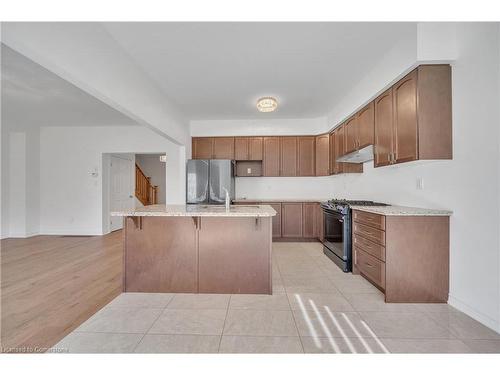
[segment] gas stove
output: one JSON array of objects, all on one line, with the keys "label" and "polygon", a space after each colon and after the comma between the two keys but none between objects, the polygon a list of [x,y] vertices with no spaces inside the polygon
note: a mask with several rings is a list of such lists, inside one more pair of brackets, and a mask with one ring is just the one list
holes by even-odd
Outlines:
[{"label": "gas stove", "polygon": [[377,202],[365,200],[357,200],[335,199],[331,199],[326,202],[322,202],[321,205],[323,208],[338,211],[343,213],[347,213],[351,206],[388,206],[388,204]]}]

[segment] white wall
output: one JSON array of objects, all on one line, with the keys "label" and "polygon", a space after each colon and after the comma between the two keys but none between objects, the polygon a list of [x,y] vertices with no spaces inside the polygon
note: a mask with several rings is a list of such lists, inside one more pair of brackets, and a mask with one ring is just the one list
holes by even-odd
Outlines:
[{"label": "white wall", "polygon": [[[41,129],[40,142],[40,231],[44,234],[102,234],[106,229],[107,223],[103,216],[103,153],[143,153],[150,152],[165,153],[167,157],[167,204],[181,204],[185,202],[185,192],[184,183],[178,183],[180,176],[185,176],[185,158],[180,157],[186,152],[182,147],[175,144],[144,127],[127,126],[123,127],[112,126],[108,127],[47,127]],[[99,172],[97,177],[90,176],[93,171]]]},{"label": "white wall", "polygon": [[39,233],[39,189],[40,185],[39,172],[39,129],[32,129],[16,131],[8,131],[4,129],[2,136],[4,150],[2,150],[4,167],[2,171],[2,237],[26,237]]},{"label": "white wall", "polygon": [[151,177],[151,181],[152,185],[158,186],[157,195],[159,205],[160,204],[165,204],[166,192],[166,163],[161,162],[159,159],[160,155],[158,154],[151,155],[145,154],[137,154],[135,157],[135,161],[147,177]]},{"label": "white wall", "polygon": [[101,24],[93,22],[75,22],[71,23],[43,22],[12,22],[2,24],[2,42],[37,63],[136,121],[140,124],[151,128],[178,144],[185,145],[189,143],[189,124],[151,78],[136,65],[130,57],[111,36]]},{"label": "white wall", "polygon": [[283,135],[292,134],[301,135],[316,134],[325,131],[326,125],[326,117],[318,117],[320,118],[297,119],[244,120],[196,120],[190,122],[191,136],[216,136],[220,135],[235,136],[270,135]]}]

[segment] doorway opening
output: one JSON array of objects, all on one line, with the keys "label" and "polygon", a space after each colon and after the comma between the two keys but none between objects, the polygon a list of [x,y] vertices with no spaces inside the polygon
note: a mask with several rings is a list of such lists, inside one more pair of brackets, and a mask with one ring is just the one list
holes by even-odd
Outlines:
[{"label": "doorway opening", "polygon": [[110,212],[131,210],[139,207],[157,204],[165,204],[166,200],[166,157],[164,153],[156,153],[152,154],[140,153],[114,153],[103,155],[103,221],[104,225],[103,232],[106,233],[121,229],[123,228],[123,217],[110,216]]}]

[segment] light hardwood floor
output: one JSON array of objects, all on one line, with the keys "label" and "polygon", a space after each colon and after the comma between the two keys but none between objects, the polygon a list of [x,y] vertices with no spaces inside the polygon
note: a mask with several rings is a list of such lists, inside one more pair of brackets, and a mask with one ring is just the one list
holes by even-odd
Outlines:
[{"label": "light hardwood floor", "polygon": [[1,248],[1,348],[3,352],[18,348],[49,348],[121,293],[123,257],[121,230],[104,236],[79,237],[75,236],[37,236],[25,239],[5,239],[0,242]]}]

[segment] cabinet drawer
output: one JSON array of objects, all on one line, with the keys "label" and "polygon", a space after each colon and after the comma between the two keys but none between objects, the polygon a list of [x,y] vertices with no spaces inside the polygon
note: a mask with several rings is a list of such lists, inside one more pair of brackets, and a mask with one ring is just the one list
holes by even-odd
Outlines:
[{"label": "cabinet drawer", "polygon": [[385,216],[377,214],[366,212],[361,211],[353,210],[353,221],[357,222],[377,228],[384,230],[385,230]]},{"label": "cabinet drawer", "polygon": [[374,283],[383,289],[385,289],[385,263],[379,260],[365,252],[354,246],[354,258],[356,266],[361,274]]},{"label": "cabinet drawer", "polygon": [[371,255],[385,262],[385,247],[379,244],[373,242],[359,235],[355,234],[353,236],[353,245]]},{"label": "cabinet drawer", "polygon": [[355,222],[353,224],[353,233],[360,236],[377,243],[381,245],[385,245],[385,231]]}]

